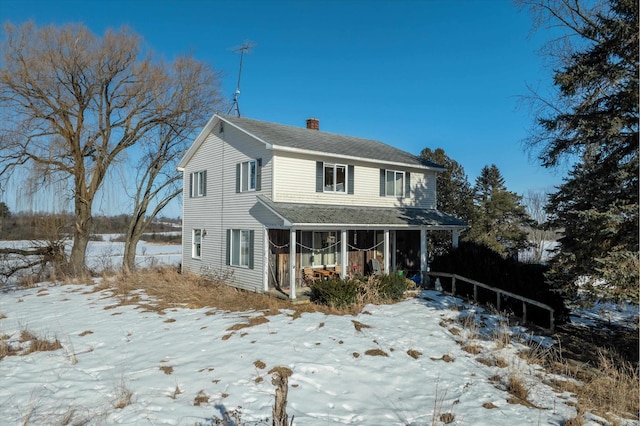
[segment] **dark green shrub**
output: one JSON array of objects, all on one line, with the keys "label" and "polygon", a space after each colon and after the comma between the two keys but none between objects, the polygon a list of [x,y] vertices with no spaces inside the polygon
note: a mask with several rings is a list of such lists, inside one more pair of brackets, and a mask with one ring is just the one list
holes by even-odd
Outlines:
[{"label": "dark green shrub", "polygon": [[344,280],[337,278],[327,280],[317,281],[311,285],[311,300],[316,303],[339,308],[348,307],[356,303],[358,291],[358,286],[355,280]]},{"label": "dark green shrub", "polygon": [[379,285],[378,293],[383,299],[398,300],[402,299],[407,288],[407,282],[404,276],[393,273],[388,275],[381,275],[378,279]]}]

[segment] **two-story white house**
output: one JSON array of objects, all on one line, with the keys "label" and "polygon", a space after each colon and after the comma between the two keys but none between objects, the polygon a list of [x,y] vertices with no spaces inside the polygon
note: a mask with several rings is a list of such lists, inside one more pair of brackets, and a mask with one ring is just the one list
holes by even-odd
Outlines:
[{"label": "two-story white house", "polygon": [[341,276],[370,273],[370,268],[379,265],[384,273],[400,270],[409,275],[428,271],[427,234],[430,230],[451,230],[453,244],[457,246],[458,234],[467,226],[463,221],[436,209],[436,176],[443,168],[404,151],[377,141],[322,132],[316,119],[307,120],[306,129],[233,116],[214,114],[180,162],[178,168],[184,174],[182,267],[184,271],[231,273],[231,285],[256,292],[264,292],[274,289],[285,291],[291,299],[296,299],[296,288],[306,285],[309,271],[316,271],[320,277],[328,271]]}]

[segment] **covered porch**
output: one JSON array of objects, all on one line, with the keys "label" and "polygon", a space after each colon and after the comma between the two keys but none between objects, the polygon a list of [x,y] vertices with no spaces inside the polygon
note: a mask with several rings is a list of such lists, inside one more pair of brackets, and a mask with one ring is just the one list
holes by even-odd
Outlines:
[{"label": "covered porch", "polygon": [[417,277],[423,281],[429,269],[427,243],[429,230],[447,230],[451,232],[453,246],[457,246],[459,234],[467,226],[464,222],[450,215],[434,210],[406,207],[392,208],[297,204],[293,203],[275,203],[260,196],[260,202],[283,221],[279,226],[265,226],[264,291],[276,290],[287,295],[291,299],[296,299],[299,291],[317,280],[339,276],[344,279],[349,276],[392,273],[401,271],[406,277]]}]

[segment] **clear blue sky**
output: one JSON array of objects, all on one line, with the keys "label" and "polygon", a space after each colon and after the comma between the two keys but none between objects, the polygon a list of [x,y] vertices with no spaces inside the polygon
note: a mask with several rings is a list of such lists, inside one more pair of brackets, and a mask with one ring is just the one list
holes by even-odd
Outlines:
[{"label": "clear blue sky", "polygon": [[[370,1],[55,1],[3,0],[0,4],[0,20],[20,23],[32,18],[38,25],[82,22],[100,36],[106,28],[127,25],[143,36],[150,48],[169,59],[178,53],[189,52],[223,73],[222,87],[225,95],[231,97],[236,85],[239,57],[232,49],[249,40],[258,45],[244,58],[240,100],[241,116],[303,127],[307,117],[320,119],[321,130],[379,140],[418,155],[424,147],[441,148],[464,167],[472,186],[483,165],[495,163],[503,173],[508,189],[522,194],[529,190],[550,190],[561,181],[561,171],[545,170],[523,150],[523,143],[533,122],[528,107],[522,105],[521,97],[528,94],[527,85],[546,91],[551,83],[551,71],[543,66],[544,59],[537,53],[543,42],[552,36],[541,31],[531,36],[531,17],[508,0]],[[177,204],[164,213],[169,216],[181,215]],[[4,194],[9,203],[13,197]]]}]

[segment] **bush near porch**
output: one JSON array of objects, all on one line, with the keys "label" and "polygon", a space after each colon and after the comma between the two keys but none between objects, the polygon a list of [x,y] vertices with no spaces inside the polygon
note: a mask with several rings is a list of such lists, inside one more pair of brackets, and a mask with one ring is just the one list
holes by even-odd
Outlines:
[{"label": "bush near porch", "polygon": [[409,282],[404,276],[397,274],[391,274],[387,275],[382,275],[360,276],[346,279],[336,278],[314,282],[311,286],[311,300],[315,303],[337,308],[342,308],[357,305],[361,305],[369,303],[378,303],[401,300],[409,286]]}]

